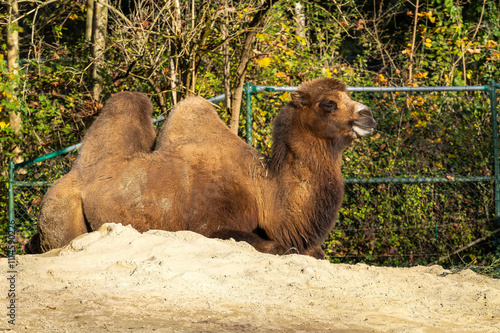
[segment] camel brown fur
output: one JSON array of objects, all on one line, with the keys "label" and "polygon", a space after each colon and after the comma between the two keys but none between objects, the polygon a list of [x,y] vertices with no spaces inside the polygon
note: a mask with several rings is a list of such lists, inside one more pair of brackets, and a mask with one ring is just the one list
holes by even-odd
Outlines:
[{"label": "camel brown fur", "polygon": [[[332,79],[318,79],[303,84],[293,93],[291,102],[280,111],[274,122],[272,154],[268,159],[231,132],[208,101],[197,97],[187,98],[176,107],[163,127],[154,152],[138,154],[108,168],[98,161],[94,167],[101,171],[93,177],[81,179],[82,189],[83,215],[76,211],[57,214],[61,224],[74,225],[76,220],[84,219],[88,230],[95,230],[107,222],[129,223],[141,232],[153,229],[174,231],[189,230],[200,233],[208,237],[229,238],[250,243],[259,251],[276,254],[299,253],[321,258],[325,256],[320,247],[335,222],[344,192],[343,178],[340,172],[342,153],[356,137],[371,133],[376,124],[371,111],[361,104],[351,100],[343,83]],[[63,242],[69,242],[72,238],[66,237]],[[71,216],[67,220],[62,215]],[[41,217],[45,214],[43,207]]]},{"label": "camel brown fur", "polygon": [[[84,202],[88,199],[87,195],[94,185],[99,187],[99,183],[114,182],[113,176],[116,167],[141,154],[151,152],[155,142],[156,136],[151,120],[153,107],[147,96],[138,92],[122,92],[115,95],[108,100],[100,115],[88,130],[85,136],[77,158],[71,171],[57,181],[49,190],[43,198],[36,233],[26,246],[27,253],[38,253],[43,252],[66,245],[69,241],[82,234],[93,230],[89,226],[84,214],[93,207],[88,207],[84,213]],[[114,201],[112,193],[105,193],[101,192],[96,199],[105,198]]]}]

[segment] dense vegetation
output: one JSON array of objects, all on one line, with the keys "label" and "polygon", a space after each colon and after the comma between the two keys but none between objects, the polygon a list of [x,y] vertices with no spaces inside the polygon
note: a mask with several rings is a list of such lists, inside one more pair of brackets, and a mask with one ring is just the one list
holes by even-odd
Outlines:
[{"label": "dense vegetation", "polygon": [[[12,1],[2,1],[0,47],[0,129],[1,169],[6,170],[9,159],[25,160],[78,143],[107,98],[114,92],[131,89],[146,92],[154,102],[157,115],[166,114],[181,97],[192,94],[210,97],[231,91],[235,98],[241,97],[240,80],[246,80],[258,85],[295,85],[313,77],[339,77],[350,86],[413,86],[484,85],[500,77],[500,4],[494,0],[418,0],[250,1],[179,1],[179,8],[169,1],[111,1],[102,53],[92,56],[91,45],[96,42],[86,37],[87,0],[51,2],[21,1],[16,19],[9,15]],[[325,246],[330,255],[378,263],[401,264],[426,263],[428,258],[417,258],[416,253],[433,253],[435,259],[495,230],[491,208],[492,195],[481,183],[447,187],[437,184],[350,184],[339,225]],[[492,171],[491,130],[488,99],[482,93],[454,94],[385,94],[355,95],[370,105],[381,120],[380,132],[346,153],[345,175],[355,178],[423,175],[439,177],[454,175],[490,176]],[[290,97],[286,94],[254,95],[254,145],[266,153],[271,143],[269,126],[279,106]],[[498,257],[492,237],[467,252],[468,258],[486,266]],[[13,29],[19,33],[19,67],[15,72],[7,67],[8,35]],[[0,223],[4,231],[7,221],[7,173],[2,172]],[[220,103],[220,115],[232,125],[241,117],[233,108]],[[17,132],[12,124],[13,111],[19,115],[22,126]],[[245,134],[245,121],[236,122],[240,134]],[[415,223],[428,226],[425,232],[415,232]],[[88,72],[97,63],[97,75]],[[239,106],[238,100],[227,100],[228,104]],[[474,200],[483,203],[483,207],[468,203]],[[95,86],[102,87],[96,95]]]}]

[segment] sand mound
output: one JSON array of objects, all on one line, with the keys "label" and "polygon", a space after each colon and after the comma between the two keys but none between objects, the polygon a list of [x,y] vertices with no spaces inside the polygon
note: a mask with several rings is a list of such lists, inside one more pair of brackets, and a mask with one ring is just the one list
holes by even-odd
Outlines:
[{"label": "sand mound", "polygon": [[300,255],[276,256],[259,253],[246,243],[209,239],[191,232],[152,231],[141,234],[129,226],[106,224],[97,231],[79,237],[66,247],[41,255],[18,256],[16,285],[17,303],[15,328],[3,319],[1,329],[32,332],[126,332],[257,332],[278,331],[301,332],[500,332],[500,281],[480,276],[468,270],[453,275],[439,267],[383,268],[364,265],[337,265]]}]

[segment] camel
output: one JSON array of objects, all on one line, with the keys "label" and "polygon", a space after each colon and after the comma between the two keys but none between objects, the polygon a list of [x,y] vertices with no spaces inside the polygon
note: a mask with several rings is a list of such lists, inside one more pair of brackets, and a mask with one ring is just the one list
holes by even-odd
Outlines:
[{"label": "camel", "polygon": [[[208,100],[198,97],[189,97],[177,105],[163,126],[153,151],[148,150],[149,145],[136,145],[123,155],[113,151],[95,158],[91,149],[103,144],[93,133],[99,130],[110,134],[111,142],[113,130],[128,131],[129,124],[106,124],[98,119],[90,128],[72,171],[53,186],[61,189],[49,192],[43,199],[38,229],[40,247],[30,246],[32,252],[40,252],[65,245],[78,234],[95,230],[107,222],[130,224],[140,232],[155,229],[171,231],[190,230],[208,237],[246,241],[259,251],[274,254],[298,253],[320,258],[326,257],[321,247],[337,217],[344,193],[343,177],[341,173],[342,153],[357,137],[372,133],[376,125],[372,110],[350,98],[344,83],[335,79],[316,79],[302,84],[291,95],[291,101],[283,107],[274,120],[272,154],[266,157],[231,132]],[[141,99],[128,103],[138,109],[145,109]],[[116,111],[108,104],[100,117],[105,118],[107,112]],[[72,196],[66,199],[57,198],[61,193],[71,192]],[[50,204],[61,200],[68,201],[66,206]],[[149,132],[149,126],[140,120],[145,132]],[[129,117],[132,112],[122,112]],[[114,146],[118,152],[122,146]]]}]

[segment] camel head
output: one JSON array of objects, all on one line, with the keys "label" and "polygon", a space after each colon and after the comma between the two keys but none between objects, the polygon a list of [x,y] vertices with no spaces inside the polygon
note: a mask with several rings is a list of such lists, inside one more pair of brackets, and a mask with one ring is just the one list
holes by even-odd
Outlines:
[{"label": "camel head", "polygon": [[299,86],[297,90],[291,94],[291,100],[290,105],[294,108],[296,112],[294,117],[309,134],[319,139],[324,139],[339,143],[343,141],[346,146],[359,136],[364,136],[372,133],[377,124],[374,119],[372,111],[366,106],[351,99],[347,91],[346,85],[340,81],[335,79],[317,79],[305,83]]}]

